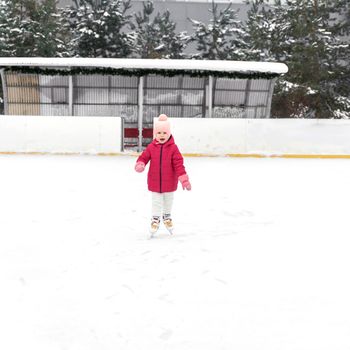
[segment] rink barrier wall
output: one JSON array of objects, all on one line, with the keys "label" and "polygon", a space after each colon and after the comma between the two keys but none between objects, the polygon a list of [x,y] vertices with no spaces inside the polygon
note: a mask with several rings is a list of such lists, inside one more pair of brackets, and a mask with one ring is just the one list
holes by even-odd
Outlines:
[{"label": "rink barrier wall", "polygon": [[[350,120],[288,119],[222,119],[200,118],[171,118],[172,133],[181,151],[185,156],[272,157],[291,158],[350,158]],[[123,152],[123,127],[122,118],[114,117],[58,117],[36,116],[0,116],[0,154],[92,154],[108,156],[123,155],[137,155],[140,153],[129,151]]]},{"label": "rink barrier wall", "polygon": [[117,117],[113,118],[109,117],[58,117],[36,116],[0,116],[0,153],[11,154],[15,153],[38,154],[44,154],[48,153],[59,154],[114,154],[122,151],[122,118]]},{"label": "rink barrier wall", "polygon": [[312,119],[207,119],[203,118],[197,119],[182,119],[172,120],[172,130],[176,142],[184,154],[203,154],[254,157],[327,157],[346,158],[350,156],[350,120]]}]

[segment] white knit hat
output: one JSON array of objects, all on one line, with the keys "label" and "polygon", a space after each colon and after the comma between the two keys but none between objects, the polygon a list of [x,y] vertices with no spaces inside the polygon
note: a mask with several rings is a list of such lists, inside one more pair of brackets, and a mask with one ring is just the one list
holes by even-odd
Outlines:
[{"label": "white knit hat", "polygon": [[165,114],[161,114],[158,118],[154,123],[153,134],[155,139],[157,133],[160,131],[166,132],[168,137],[170,137],[171,133],[170,128],[170,123],[168,118]]}]

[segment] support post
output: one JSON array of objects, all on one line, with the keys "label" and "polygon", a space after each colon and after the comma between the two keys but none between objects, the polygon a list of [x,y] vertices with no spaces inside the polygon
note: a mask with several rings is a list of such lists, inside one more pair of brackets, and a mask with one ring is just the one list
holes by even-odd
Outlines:
[{"label": "support post", "polygon": [[[251,79],[248,78],[246,84],[245,92],[245,96],[244,107],[246,111],[248,108],[249,102],[249,98],[251,86]],[[245,110],[245,118],[247,118],[247,113]],[[256,115],[256,111],[255,109],[255,113]]]},{"label": "support post", "polygon": [[125,143],[124,136],[124,132],[125,126],[124,121],[124,117],[121,117],[121,152],[124,152],[124,147]]},{"label": "support post", "polygon": [[209,76],[208,91],[208,118],[212,118],[213,100],[213,76]]},{"label": "support post", "polygon": [[265,118],[270,118],[271,111],[271,107],[273,94],[274,88],[277,78],[275,78],[270,81],[268,96],[267,101],[267,105],[266,114]]},{"label": "support post", "polygon": [[69,116],[73,116],[73,76],[70,75],[69,77],[69,81],[68,98],[68,110]]},{"label": "support post", "polygon": [[139,131],[138,140],[138,151],[141,152],[142,150],[142,144],[143,138],[142,134],[143,124],[143,85],[144,79],[142,75],[139,79],[138,86],[138,133]]},{"label": "support post", "polygon": [[8,101],[8,94],[6,81],[6,77],[5,70],[3,69],[0,70],[2,85],[4,109],[4,114],[7,115],[9,114]]}]

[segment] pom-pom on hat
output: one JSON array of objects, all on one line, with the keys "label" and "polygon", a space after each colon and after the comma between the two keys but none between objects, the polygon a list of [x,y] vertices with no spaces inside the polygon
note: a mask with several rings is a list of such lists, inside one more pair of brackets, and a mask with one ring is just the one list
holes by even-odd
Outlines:
[{"label": "pom-pom on hat", "polygon": [[169,138],[171,134],[170,127],[170,123],[168,118],[165,114],[161,114],[158,118],[154,123],[153,134],[154,138],[155,138],[157,133],[160,131],[166,132],[168,137]]}]

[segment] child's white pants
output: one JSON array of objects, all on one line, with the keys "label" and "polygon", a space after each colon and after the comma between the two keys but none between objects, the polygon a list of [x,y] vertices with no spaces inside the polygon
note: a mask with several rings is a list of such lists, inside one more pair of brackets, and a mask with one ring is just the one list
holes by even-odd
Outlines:
[{"label": "child's white pants", "polygon": [[171,213],[173,203],[174,193],[175,192],[166,192],[164,193],[152,192],[152,216],[154,216],[161,217],[162,213],[164,215],[168,214],[169,216]]}]

